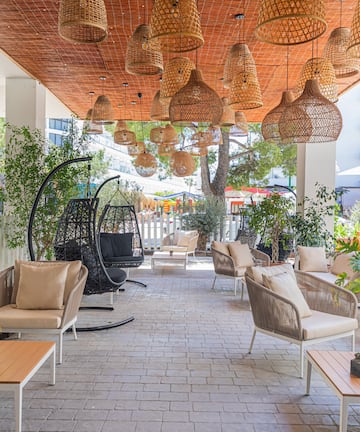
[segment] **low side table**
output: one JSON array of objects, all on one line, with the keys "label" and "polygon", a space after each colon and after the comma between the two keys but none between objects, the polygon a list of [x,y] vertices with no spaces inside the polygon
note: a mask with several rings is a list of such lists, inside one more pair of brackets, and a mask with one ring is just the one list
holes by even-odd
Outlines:
[{"label": "low side table", "polygon": [[312,367],[314,367],[324,379],[331,389],[333,390],[340,400],[340,411],[339,432],[347,432],[348,408],[349,404],[360,404],[360,378],[354,376],[350,374],[350,362],[354,357],[354,352],[324,351],[320,351],[310,350],[306,352],[307,366],[307,377],[306,394],[310,394],[310,384]]},{"label": "low side table", "polygon": [[15,414],[16,432],[21,432],[22,422],[22,396],[23,388],[26,384],[39,369],[49,357],[51,357],[50,374],[49,384],[55,385],[55,365],[56,361],[55,350],[55,342],[35,341],[0,341],[0,391],[13,391],[15,399]]},{"label": "low side table", "polygon": [[187,258],[187,253],[185,252],[179,252],[159,251],[155,251],[151,257],[151,269],[155,271],[156,265],[156,263],[166,263],[170,264],[173,263],[177,263],[182,264],[184,270],[186,270]]}]

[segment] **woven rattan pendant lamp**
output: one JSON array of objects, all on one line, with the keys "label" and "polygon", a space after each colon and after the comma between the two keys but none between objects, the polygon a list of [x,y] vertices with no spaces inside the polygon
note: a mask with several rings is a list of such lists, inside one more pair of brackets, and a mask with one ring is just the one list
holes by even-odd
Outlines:
[{"label": "woven rattan pendant lamp", "polygon": [[127,150],[129,155],[132,156],[137,156],[145,151],[145,144],[142,142],[136,142],[135,144],[127,146]]},{"label": "woven rattan pendant lamp", "polygon": [[[136,146],[136,134],[128,129],[127,124],[125,120],[118,120],[115,128],[114,135],[114,142],[121,145],[130,146]],[[124,118],[126,118],[127,99],[126,98],[126,90],[128,86],[128,83],[124,82],[122,85],[124,89],[123,105],[124,107]]]},{"label": "woven rattan pendant lamp", "polygon": [[229,98],[229,105],[235,110],[240,110],[255,109],[260,107],[263,105],[261,91],[259,83],[257,77],[253,74],[246,72],[237,75],[233,80],[230,87]]},{"label": "woven rattan pendant lamp", "polygon": [[324,0],[261,0],[255,33],[256,37],[265,42],[277,45],[292,45],[304,43],[320,37],[326,30],[327,26],[325,19],[326,11]]},{"label": "woven rattan pendant lamp", "polygon": [[172,125],[169,124],[164,127],[161,126],[151,129],[150,134],[150,141],[157,144],[170,144],[174,145],[179,143],[179,140],[178,135],[175,129]]},{"label": "woven rattan pendant lamp", "polygon": [[185,57],[176,57],[169,60],[165,65],[165,67],[160,84],[160,103],[164,104],[169,106],[171,98],[183,87],[188,83],[190,76],[192,70],[195,69],[195,65],[189,58]]},{"label": "woven rattan pendant lamp", "polygon": [[150,31],[149,44],[154,49],[159,49],[163,52],[172,52],[177,53],[195,50],[204,44],[204,40],[202,34],[199,15],[196,3],[196,0],[155,0],[150,21]]},{"label": "woven rattan pendant lamp", "polygon": [[360,56],[360,52],[359,48],[360,42],[360,1],[358,1],[355,9],[350,30],[350,37],[347,49],[347,53],[352,57],[359,58]]},{"label": "woven rattan pendant lamp", "polygon": [[321,94],[317,80],[313,79],[307,81],[302,95],[291,104],[283,113],[279,121],[279,129],[282,141],[289,143],[315,143],[336,141],[342,129],[342,116],[335,104],[331,102]]},{"label": "woven rattan pendant lamp", "polygon": [[236,111],[235,114],[235,125],[230,128],[230,135],[232,135],[238,137],[247,136],[249,131],[249,127],[244,113],[240,111]]},{"label": "woven rattan pendant lamp", "polygon": [[[101,124],[97,124],[93,122],[92,121],[92,108],[90,108],[87,113],[85,119],[83,126],[84,133],[89,135],[91,134],[95,135],[104,133],[103,132],[103,127]],[[93,106],[92,99],[95,93],[93,92],[89,92],[90,100],[90,106]]]},{"label": "woven rattan pendant lamp", "polygon": [[161,156],[170,157],[176,150],[175,145],[171,144],[159,144],[157,148],[157,152],[159,156]]},{"label": "woven rattan pendant lamp", "polygon": [[299,78],[297,82],[297,95],[301,94],[304,88],[305,84],[308,80],[315,79],[318,81],[321,94],[332,102],[336,102],[338,99],[338,88],[334,68],[332,64],[328,59],[321,57],[313,57],[307,61],[303,67]]},{"label": "woven rattan pendant lamp", "polygon": [[170,167],[173,174],[178,177],[183,177],[192,175],[195,170],[196,165],[194,160],[190,153],[183,150],[175,151],[171,156],[170,161]]},{"label": "woven rattan pendant lamp", "polygon": [[134,166],[136,171],[140,176],[145,177],[149,177],[155,174],[157,169],[157,162],[155,157],[151,154],[144,150],[143,152],[139,154],[133,163]]},{"label": "woven rattan pendant lamp", "polygon": [[150,30],[149,24],[140,24],[135,30],[128,43],[125,61],[125,68],[126,72],[135,75],[143,76],[146,75],[156,75],[162,73],[163,69],[163,57],[161,52],[153,49],[149,46],[148,41]]},{"label": "woven rattan pendant lamp", "polygon": [[172,124],[187,126],[191,126],[194,122],[208,124],[219,125],[223,111],[223,105],[221,100],[217,93],[204,82],[200,70],[195,69],[191,71],[189,82],[172,97],[169,108],[170,120]]},{"label": "woven rattan pendant lamp", "polygon": [[229,127],[234,125],[235,123],[235,113],[233,109],[228,104],[228,98],[224,97],[222,98],[223,106],[223,113],[220,122],[220,126],[225,127]]},{"label": "woven rattan pendant lamp", "polygon": [[150,118],[153,120],[164,121],[168,121],[169,119],[169,105],[164,103],[160,103],[160,90],[158,90],[155,95],[152,102],[150,114]]},{"label": "woven rattan pendant lamp", "polygon": [[108,34],[107,25],[107,18],[105,5],[103,0],[61,0],[60,3],[58,18],[58,31],[60,36],[64,39],[71,42],[76,43],[94,44],[99,43],[106,39]]},{"label": "woven rattan pendant lamp", "polygon": [[[110,101],[106,95],[102,94],[97,99],[93,107],[92,116],[92,122],[100,124],[112,124],[114,121],[114,114],[112,106]],[[106,76],[101,76],[100,79],[102,82],[102,87],[104,87],[104,83],[106,79]],[[104,93],[103,88],[102,89],[102,93]]]}]

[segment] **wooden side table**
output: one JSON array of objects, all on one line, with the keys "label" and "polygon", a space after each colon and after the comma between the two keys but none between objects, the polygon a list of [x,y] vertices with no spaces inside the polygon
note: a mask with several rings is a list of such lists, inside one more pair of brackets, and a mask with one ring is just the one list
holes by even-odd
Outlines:
[{"label": "wooden side table", "polygon": [[354,357],[354,352],[321,351],[310,350],[306,352],[307,366],[307,377],[306,394],[310,394],[310,384],[312,367],[314,367],[324,379],[325,381],[340,399],[340,417],[339,432],[347,432],[348,408],[349,404],[360,404],[360,378],[354,376],[350,374],[350,362]]},{"label": "wooden side table", "polygon": [[55,342],[35,341],[0,341],[0,391],[13,391],[15,400],[15,416],[16,432],[21,432],[22,422],[22,396],[23,388],[26,384],[39,369],[49,357],[51,357],[50,372],[50,384],[55,386],[55,365],[56,361],[55,350]]}]

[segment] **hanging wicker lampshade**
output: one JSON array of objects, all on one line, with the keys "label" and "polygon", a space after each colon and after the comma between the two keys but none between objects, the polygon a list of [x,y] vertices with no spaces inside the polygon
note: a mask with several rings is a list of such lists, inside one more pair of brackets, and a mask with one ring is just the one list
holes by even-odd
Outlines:
[{"label": "hanging wicker lampshade", "polygon": [[150,46],[154,49],[159,49],[163,52],[173,52],[178,53],[191,51],[201,47],[204,43],[200,23],[200,19],[196,4],[196,0],[176,0],[172,1],[166,0],[155,0],[150,21],[150,28],[151,28],[149,40]]},{"label": "hanging wicker lampshade", "polygon": [[195,67],[194,63],[186,57],[176,57],[171,59],[166,63],[164,71],[160,85],[160,103],[169,104],[172,97],[183,87],[188,83],[190,76],[191,72]]},{"label": "hanging wicker lampshade", "polygon": [[215,91],[212,89],[203,81],[201,73],[198,69],[193,69],[191,73],[188,83],[182,88],[172,97],[169,108],[170,118],[171,123],[186,126],[191,126],[193,122],[204,123],[208,123],[218,125],[221,119],[223,108],[222,101]]},{"label": "hanging wicker lampshade", "polygon": [[238,132],[242,134],[243,136],[247,136],[248,135],[249,127],[247,122],[246,117],[244,113],[240,111],[236,111],[235,114],[235,126]]},{"label": "hanging wicker lampshade", "polygon": [[158,147],[157,151],[159,156],[161,156],[170,157],[175,151],[175,145],[173,144],[166,144],[162,143],[164,144],[159,144]]},{"label": "hanging wicker lampshade", "polygon": [[139,154],[133,163],[135,169],[140,176],[145,177],[149,177],[155,174],[157,169],[157,162],[155,157],[151,154],[145,151],[144,152]]},{"label": "hanging wicker lampshade", "polygon": [[97,124],[91,121],[92,117],[92,108],[88,110],[83,126],[83,129],[85,134],[94,134],[92,135],[98,134],[102,134],[103,132],[103,127],[101,124]]},{"label": "hanging wicker lampshade", "polygon": [[260,87],[257,77],[255,75],[248,73],[239,73],[233,80],[230,87],[229,101],[229,105],[235,110],[239,110],[254,109],[262,106],[263,105]]},{"label": "hanging wicker lampshade", "polygon": [[290,91],[283,91],[282,96],[280,103],[270,111],[267,113],[262,122],[261,130],[264,139],[278,144],[285,144],[281,139],[279,128],[279,121],[283,112],[295,99],[294,94]]},{"label": "hanging wicker lampshade", "polygon": [[145,144],[142,142],[136,142],[136,143],[132,145],[128,145],[127,148],[128,154],[131,156],[136,156],[144,152],[145,150]]},{"label": "hanging wicker lampshade", "polygon": [[360,52],[359,48],[360,42],[360,2],[358,1],[356,5],[354,13],[352,18],[352,22],[350,30],[350,36],[348,45],[347,49],[347,53],[352,57],[360,58]]},{"label": "hanging wicker lampshade", "polygon": [[162,73],[163,69],[163,57],[161,52],[151,48],[148,43],[148,39],[150,31],[150,27],[146,24],[141,24],[136,28],[129,41],[127,46],[127,50],[125,60],[125,68],[126,72],[135,75],[143,76],[146,75],[156,75]]},{"label": "hanging wicker lampshade", "polygon": [[172,125],[169,124],[164,127],[162,127],[162,126],[151,129],[150,134],[150,141],[151,141],[157,144],[177,144],[179,141],[178,136],[176,131]]},{"label": "hanging wicker lampshade", "polygon": [[121,145],[132,146],[136,144],[136,137],[135,133],[129,130],[125,121],[121,120],[119,120],[116,125],[114,135],[114,142]]},{"label": "hanging wicker lampshade", "polygon": [[336,141],[342,129],[342,118],[339,110],[334,103],[331,102],[321,94],[317,80],[313,79],[307,81],[302,95],[291,104],[282,114],[279,121],[279,129],[282,141],[289,143],[315,143]]},{"label": "hanging wicker lampshade", "polygon": [[164,121],[168,121],[169,119],[169,105],[160,102],[160,90],[158,90],[155,95],[153,99],[151,107],[150,118],[153,120]]},{"label": "hanging wicker lampshade", "polygon": [[221,128],[218,126],[210,126],[207,130],[211,135],[211,139],[212,145],[222,145],[223,143],[223,138]]},{"label": "hanging wicker lampshade", "polygon": [[261,0],[260,7],[255,34],[257,38],[265,42],[278,45],[294,45],[304,43],[315,39],[322,35],[326,30],[327,26],[325,19],[326,11],[324,0],[308,0],[304,1],[298,0]]},{"label": "hanging wicker lampshade", "polygon": [[206,130],[204,131],[199,131],[193,134],[191,138],[191,144],[200,147],[205,147],[213,145],[212,140],[212,135],[211,131]]},{"label": "hanging wicker lampshade", "polygon": [[183,177],[187,176],[192,175],[195,170],[195,162],[191,155],[185,151],[181,150],[173,153],[170,159],[170,167],[174,175],[178,177]]},{"label": "hanging wicker lampshade", "polygon": [[104,95],[99,95],[93,107],[92,116],[92,122],[100,124],[112,124],[114,121],[114,114],[112,106],[110,100]]},{"label": "hanging wicker lampshade", "polygon": [[332,64],[334,68],[336,78],[342,78],[354,76],[359,72],[360,68],[359,59],[350,56],[350,52],[347,52],[350,36],[350,29],[345,27],[338,27],[332,31],[324,48],[323,57],[329,60]]},{"label": "hanging wicker lampshade", "polygon": [[336,102],[338,99],[338,88],[336,80],[335,72],[333,66],[329,60],[322,57],[316,57],[308,60],[303,67],[299,78],[297,84],[297,90],[296,95],[299,96],[302,92],[304,88],[306,81],[313,79],[317,80],[319,84],[321,94],[332,102]]},{"label": "hanging wicker lampshade", "polygon": [[223,108],[223,113],[220,122],[220,126],[224,127],[231,126],[235,124],[235,113],[233,109],[233,108],[228,105],[228,98],[224,97],[222,98]]},{"label": "hanging wicker lampshade", "polygon": [[203,146],[199,146],[195,144],[194,144],[187,147],[187,152],[192,156],[197,157],[206,156],[208,153],[208,148]]},{"label": "hanging wicker lampshade", "polygon": [[75,43],[80,43],[95,44],[104,41],[108,35],[107,24],[107,18],[105,5],[103,0],[61,0],[60,3],[58,19],[58,31],[60,36],[66,40]]},{"label": "hanging wicker lampshade", "polygon": [[226,59],[224,70],[224,77],[223,84],[225,88],[229,88],[232,81],[235,76],[242,72],[248,72],[253,74],[257,77],[256,65],[253,57],[246,43],[237,43],[231,47],[230,51]]}]

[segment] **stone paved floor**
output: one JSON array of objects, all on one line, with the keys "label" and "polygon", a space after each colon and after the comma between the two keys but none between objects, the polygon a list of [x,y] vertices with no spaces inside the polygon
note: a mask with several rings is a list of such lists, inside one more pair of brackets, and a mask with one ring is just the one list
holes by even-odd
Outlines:
[{"label": "stone paved floor", "polygon": [[[151,271],[148,261],[142,267],[131,272],[131,277],[148,282],[147,289],[128,283],[125,291],[115,296],[115,312],[81,311],[78,325],[99,324],[134,316],[135,320],[121,327],[103,331],[80,332],[78,341],[74,341],[70,334],[65,335],[63,364],[57,367],[57,384],[53,387],[47,385],[48,365],[44,366],[24,388],[23,431],[28,432],[269,432],[334,432],[338,430],[339,412],[339,401],[315,372],[313,376],[311,396],[304,396],[305,381],[298,378],[298,347],[274,338],[258,335],[251,355],[247,354],[252,330],[252,320],[246,293],[243,301],[233,295],[232,282],[225,280],[219,281],[216,291],[210,290],[213,273],[211,264],[207,259],[192,258],[187,271],[168,268]],[[14,429],[12,396],[8,393],[0,393],[0,432],[9,432]],[[360,407],[352,406],[349,411],[349,432],[360,431]],[[350,340],[345,339],[321,345],[316,348],[346,350],[350,349]],[[106,303],[109,297],[105,295],[88,297],[87,303]]]}]

